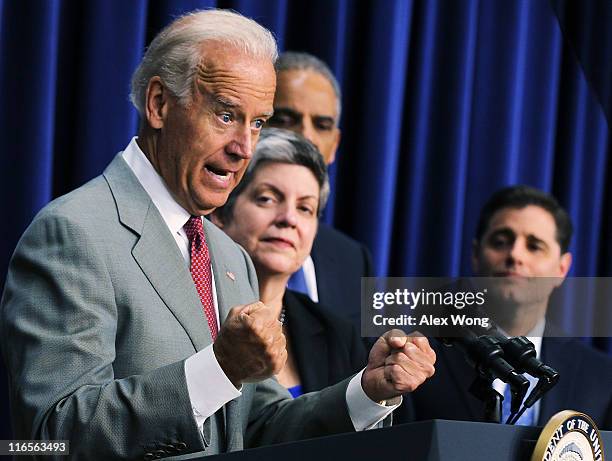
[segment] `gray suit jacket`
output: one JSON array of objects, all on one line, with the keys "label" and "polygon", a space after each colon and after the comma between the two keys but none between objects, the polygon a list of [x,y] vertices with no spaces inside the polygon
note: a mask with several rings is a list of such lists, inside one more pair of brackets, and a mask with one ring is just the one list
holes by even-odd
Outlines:
[{"label": "gray suit jacket", "polygon": [[[38,214],[21,239],[12,259],[1,304],[1,332],[3,354],[9,373],[14,432],[17,439],[69,439],[71,455],[79,459],[139,459],[202,451],[207,454],[240,449],[245,445],[257,445],[352,430],[345,401],[346,382],[293,401],[274,379],[244,386],[241,397],[231,402],[205,422],[203,439],[195,423],[186,386],[183,360],[212,343],[209,330],[188,268],[172,236],[152,201],[122,158],[118,155],[101,176],[47,206]],[[221,321],[231,307],[258,299],[256,273],[246,252],[205,219],[205,231],[211,255]]]}]

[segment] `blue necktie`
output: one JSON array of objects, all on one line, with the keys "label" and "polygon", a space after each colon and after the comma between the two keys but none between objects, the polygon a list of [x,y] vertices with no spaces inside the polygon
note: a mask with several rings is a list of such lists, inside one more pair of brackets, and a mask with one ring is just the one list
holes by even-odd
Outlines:
[{"label": "blue necktie", "polygon": [[289,280],[287,285],[289,289],[305,294],[309,296],[308,288],[306,282],[304,272],[301,266],[300,269],[294,273],[292,275]]},{"label": "blue necktie", "polygon": [[[511,393],[510,386],[507,384],[504,393],[504,399],[502,405],[502,423],[505,423],[510,414],[511,410]],[[535,414],[534,406],[531,407],[526,409],[526,410],[515,424],[516,425],[533,426],[536,422],[534,418]],[[530,382],[530,387],[527,396],[528,396],[537,382],[537,379],[526,373],[524,375]]]}]

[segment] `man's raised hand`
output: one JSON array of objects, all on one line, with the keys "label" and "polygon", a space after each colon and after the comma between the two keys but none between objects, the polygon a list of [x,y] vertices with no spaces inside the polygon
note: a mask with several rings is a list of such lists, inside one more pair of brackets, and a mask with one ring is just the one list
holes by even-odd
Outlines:
[{"label": "man's raised hand", "polygon": [[261,302],[256,302],[251,304],[238,306],[231,309],[225,321],[213,346],[214,352],[218,362],[226,375],[237,388],[243,383],[260,381],[280,372],[284,366],[287,356],[285,337],[282,332],[282,326],[270,308]]},{"label": "man's raised hand", "polygon": [[391,399],[407,392],[412,392],[428,378],[434,374],[434,364],[437,356],[424,336],[408,336],[400,330],[391,330],[379,338],[372,348],[370,352],[367,366],[362,376],[362,386],[367,396],[374,401],[381,401]]}]

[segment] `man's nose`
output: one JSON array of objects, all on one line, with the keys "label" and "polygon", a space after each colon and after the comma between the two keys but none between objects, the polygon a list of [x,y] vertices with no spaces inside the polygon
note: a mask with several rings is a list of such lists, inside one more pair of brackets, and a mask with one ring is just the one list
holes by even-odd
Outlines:
[{"label": "man's nose", "polygon": [[517,265],[521,265],[524,263],[524,259],[526,254],[526,248],[524,244],[519,241],[515,241],[510,248],[508,255],[508,261],[509,265],[512,264]]},{"label": "man's nose", "polygon": [[318,134],[311,121],[305,119],[302,123],[302,127],[301,132],[302,136],[307,139],[317,147],[317,149],[319,148],[318,143]]},{"label": "man's nose", "polygon": [[252,157],[253,149],[253,136],[251,130],[249,126],[238,126],[229,147],[229,152],[233,154],[237,155],[242,158],[248,160]]}]

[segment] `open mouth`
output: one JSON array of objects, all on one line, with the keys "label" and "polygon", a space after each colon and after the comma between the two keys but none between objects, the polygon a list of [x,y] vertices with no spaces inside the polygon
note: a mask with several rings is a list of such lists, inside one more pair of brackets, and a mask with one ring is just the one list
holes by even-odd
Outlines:
[{"label": "open mouth", "polygon": [[205,170],[214,178],[219,182],[224,184],[228,183],[234,173],[231,171],[214,167],[210,165],[205,165]]}]

